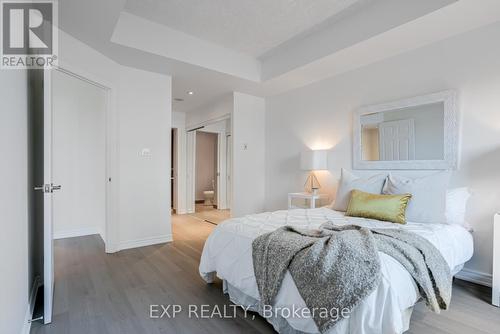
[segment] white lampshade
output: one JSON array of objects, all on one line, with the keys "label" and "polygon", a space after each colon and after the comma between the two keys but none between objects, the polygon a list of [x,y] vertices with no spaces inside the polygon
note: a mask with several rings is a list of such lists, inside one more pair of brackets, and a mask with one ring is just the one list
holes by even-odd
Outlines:
[{"label": "white lampshade", "polygon": [[302,170],[310,171],[317,170],[328,170],[327,157],[328,150],[308,150],[301,153],[300,166]]}]

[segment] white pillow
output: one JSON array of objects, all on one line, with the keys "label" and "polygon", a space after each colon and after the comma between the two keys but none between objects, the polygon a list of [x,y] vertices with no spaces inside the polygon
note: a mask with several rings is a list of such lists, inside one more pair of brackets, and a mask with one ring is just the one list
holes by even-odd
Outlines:
[{"label": "white pillow", "polygon": [[446,197],[450,176],[450,172],[441,172],[424,177],[412,179],[400,176],[389,175],[385,184],[383,194],[404,194],[408,193],[413,196],[409,203],[406,212],[407,221],[423,223],[446,223],[446,217],[445,213],[446,209]]},{"label": "white pillow", "polygon": [[365,192],[377,194],[381,194],[382,189],[386,178],[386,174],[378,174],[373,176],[369,178],[361,178],[355,175],[344,169],[342,169],[341,172],[341,179],[340,179],[336,197],[334,203],[332,203],[332,208],[337,211],[341,211],[345,212],[349,203],[352,190],[357,189]]},{"label": "white pillow", "polygon": [[463,226],[468,228],[468,224],[465,222],[465,218],[467,203],[471,195],[467,187],[457,188],[448,190],[446,200],[446,220],[447,224],[455,224]]}]

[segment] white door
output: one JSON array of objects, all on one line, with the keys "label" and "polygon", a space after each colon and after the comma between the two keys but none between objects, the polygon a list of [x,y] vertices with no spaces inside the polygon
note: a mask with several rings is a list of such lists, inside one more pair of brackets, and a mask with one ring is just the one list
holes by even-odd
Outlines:
[{"label": "white door", "polygon": [[54,282],[54,262],[53,239],[53,196],[54,190],[59,190],[61,186],[52,184],[52,72],[49,70],[44,70],[44,112],[43,131],[44,135],[43,150],[44,179],[43,192],[43,204],[44,212],[43,216],[44,226],[44,301],[44,324],[52,323],[53,298]]},{"label": "white door", "polygon": [[403,120],[384,122],[379,125],[380,145],[380,157],[382,161],[415,160],[415,140],[414,119],[406,119],[408,120]]},{"label": "white door", "polygon": [[54,276],[53,233],[53,192],[59,188],[52,183],[52,121],[51,70],[30,70],[30,81],[30,132],[30,172],[32,176],[30,184],[33,188],[32,206],[31,211],[34,227],[36,242],[32,245],[35,249],[35,275],[42,277],[43,291],[43,320],[45,324],[51,323],[52,319]]}]

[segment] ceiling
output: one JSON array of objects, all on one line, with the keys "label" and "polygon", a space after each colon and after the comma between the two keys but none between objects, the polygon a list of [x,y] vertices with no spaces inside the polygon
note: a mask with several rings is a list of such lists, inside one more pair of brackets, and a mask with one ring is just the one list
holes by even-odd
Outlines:
[{"label": "ceiling", "polygon": [[[173,98],[184,98],[184,102],[173,102],[173,110],[190,112],[233,91],[263,96],[274,95],[366,65],[500,20],[500,0],[427,0],[411,1],[389,0],[155,0],[59,0],[59,28],[122,65],[171,75],[173,79]],[[194,91],[194,95],[188,95],[187,91]]]},{"label": "ceiling", "polygon": [[125,11],[130,13],[161,24],[236,51],[253,56],[258,57],[295,36],[308,30],[343,11],[350,6],[367,0],[237,0],[126,0]]}]

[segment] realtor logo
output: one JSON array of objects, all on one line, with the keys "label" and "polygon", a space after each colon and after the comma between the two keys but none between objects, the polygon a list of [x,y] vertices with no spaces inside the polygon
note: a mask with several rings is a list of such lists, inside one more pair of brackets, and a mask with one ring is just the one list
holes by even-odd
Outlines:
[{"label": "realtor logo", "polygon": [[57,4],[56,0],[35,0],[27,1],[1,0],[1,6],[2,30],[1,35],[2,55],[1,64],[1,68],[10,69],[49,68],[56,65],[57,58],[56,54],[57,46]]}]

